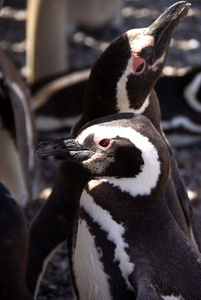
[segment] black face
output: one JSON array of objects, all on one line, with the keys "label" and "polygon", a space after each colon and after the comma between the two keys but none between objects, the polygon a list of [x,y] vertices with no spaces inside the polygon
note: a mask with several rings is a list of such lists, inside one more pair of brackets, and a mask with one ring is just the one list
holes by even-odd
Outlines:
[{"label": "black face", "polygon": [[[161,73],[164,65],[171,38],[175,28],[187,13],[189,8],[189,2],[178,2],[172,6],[167,10],[148,28],[131,30],[121,36],[109,46],[93,66],[89,80],[86,88],[84,113],[86,120],[83,120],[83,123],[95,118],[119,112],[127,111],[126,109],[122,110],[118,105],[118,101],[122,103],[127,102],[129,108],[135,110],[141,108],[145,100],[153,88]],[[126,91],[118,95],[118,89]],[[124,76],[125,78],[121,81]]]},{"label": "black face", "polygon": [[83,146],[87,148],[93,150],[94,154],[89,161],[84,161],[84,167],[94,176],[100,176],[123,177],[134,177],[139,174],[144,163],[142,157],[142,151],[136,148],[133,144],[128,138],[123,138],[117,135],[115,138],[110,138],[109,135],[101,138],[92,134],[85,139]]},{"label": "black face", "polygon": [[126,85],[126,87],[130,104],[130,107],[134,107],[134,109],[139,109],[142,105],[161,74],[169,47],[170,41],[175,29],[187,13],[189,9],[190,5],[188,2],[178,2],[165,11],[151,26],[142,30],[132,30],[127,33],[133,57],[133,69],[128,78]]},{"label": "black face", "polygon": [[35,154],[38,159],[45,160],[56,160],[69,161],[83,164],[84,168],[90,172],[94,176],[104,176],[127,177],[134,177],[139,174],[143,165],[142,153],[139,149],[135,147],[131,141],[127,138],[122,138],[117,135],[115,138],[111,138],[110,135],[106,135],[100,138],[97,135],[89,134],[81,145],[78,140],[70,138],[43,142],[38,145],[35,151]]},{"label": "black face", "polygon": [[[159,154],[159,158],[164,165],[168,158],[167,149],[164,142],[159,134],[148,119],[141,115],[129,113],[122,113],[108,116],[94,120],[83,127],[79,133],[77,138],[70,138],[44,142],[38,145],[35,151],[35,154],[38,159],[49,160],[57,160],[70,161],[76,163],[82,164],[85,169],[94,177],[103,176],[109,176],[118,178],[122,177],[126,178],[135,177],[140,174],[144,166],[145,162],[143,157],[144,153],[150,153],[150,145],[153,144]],[[146,154],[148,160],[152,159],[152,154]],[[168,174],[168,166],[165,172]]]},{"label": "black face", "polygon": [[84,109],[87,115],[87,121],[91,120],[95,118],[117,113],[116,104],[116,92],[117,82],[121,77],[126,68],[129,58],[130,60],[131,54],[130,47],[128,38],[126,34],[124,34],[115,41],[107,48],[96,62],[92,68],[90,76],[87,85],[85,95],[85,104]]}]

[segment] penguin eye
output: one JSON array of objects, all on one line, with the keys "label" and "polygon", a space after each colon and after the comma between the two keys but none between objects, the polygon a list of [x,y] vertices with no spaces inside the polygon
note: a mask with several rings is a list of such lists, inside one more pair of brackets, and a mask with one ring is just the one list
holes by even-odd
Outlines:
[{"label": "penguin eye", "polygon": [[100,146],[105,148],[109,146],[111,140],[109,139],[105,139],[107,138],[100,140],[99,143]]},{"label": "penguin eye", "polygon": [[135,73],[136,71],[136,75],[141,75],[143,72],[145,68],[145,62],[143,62],[137,67]]}]

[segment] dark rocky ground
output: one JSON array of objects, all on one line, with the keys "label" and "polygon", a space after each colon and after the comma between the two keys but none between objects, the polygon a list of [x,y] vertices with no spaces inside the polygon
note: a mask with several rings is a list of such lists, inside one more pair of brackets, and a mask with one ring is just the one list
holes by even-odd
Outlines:
[{"label": "dark rocky ground", "polygon": [[[101,53],[107,44],[121,34],[129,29],[137,27],[146,27],[166,8],[176,1],[165,0],[161,1],[155,0],[150,1],[148,0],[125,0],[121,13],[122,15],[122,24],[117,28],[110,27],[94,32],[88,32],[80,30],[69,37],[69,65],[70,69],[76,69],[91,66]],[[166,64],[165,73],[175,74],[179,69],[201,65],[201,0],[191,0],[192,7],[188,16],[179,26],[174,35]],[[19,69],[24,70],[25,62],[25,48],[26,4],[26,0],[5,0],[5,2],[0,21],[0,45],[9,55]],[[73,299],[68,269],[66,246],[64,245],[56,254],[52,259],[49,264],[41,284],[38,300],[53,299]],[[197,194],[197,199],[193,201],[194,207],[196,212],[200,217],[201,209],[200,201],[201,189],[201,143],[189,147],[185,147],[175,150],[182,177],[187,188]],[[44,201],[40,199],[32,202],[25,210],[29,223]],[[46,164],[44,174],[51,187],[56,167],[54,164]]]}]

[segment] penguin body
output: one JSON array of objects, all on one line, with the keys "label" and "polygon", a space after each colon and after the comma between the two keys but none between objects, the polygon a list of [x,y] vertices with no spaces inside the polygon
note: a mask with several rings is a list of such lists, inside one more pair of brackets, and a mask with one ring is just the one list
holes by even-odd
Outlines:
[{"label": "penguin body", "polygon": [[[158,101],[154,91],[153,87],[160,75],[165,61],[171,37],[175,28],[188,12],[189,6],[189,2],[178,2],[165,11],[156,21],[147,28],[134,30],[129,31],[112,43],[101,56],[92,69],[90,77],[87,84],[84,107],[82,115],[72,130],[72,135],[75,135],[84,124],[95,118],[119,112],[132,112],[144,115],[149,118],[157,130],[163,135],[160,122],[160,110]],[[76,226],[79,199],[84,186],[89,178],[89,174],[82,167],[66,162],[60,164],[58,175],[54,185],[53,192],[46,203],[33,222],[30,229],[30,245],[27,278],[27,283],[31,292],[34,292],[37,280],[42,273],[43,269],[43,263],[38,262],[44,262],[53,247],[55,247],[67,238],[68,242],[71,243],[71,239]],[[180,177],[172,149],[168,145],[171,158],[171,170],[166,193],[166,200],[169,208],[179,226],[189,238],[193,231],[193,238],[199,245],[199,237],[196,233],[196,227],[193,223],[190,204]],[[60,228],[60,234],[58,238],[57,230],[49,231],[49,226],[43,226],[44,219],[51,224],[54,218],[55,228]],[[47,250],[43,249],[44,239],[47,241]],[[38,253],[40,258],[36,258],[35,253]]]},{"label": "penguin body", "polygon": [[[168,50],[171,37],[175,28],[181,20],[187,14],[189,7],[189,3],[185,2],[178,2],[173,5],[158,18],[150,27],[141,29],[134,29],[127,32],[111,44],[100,57],[93,66],[86,88],[83,113],[78,121],[72,129],[72,135],[76,134],[82,126],[92,119],[119,112],[132,112],[142,114],[148,118],[166,141],[161,125],[161,113],[157,96],[153,88],[159,77],[163,68]],[[196,221],[193,215],[193,211],[181,178],[173,150],[167,141],[168,148],[171,159],[171,169],[166,192],[166,198],[167,204],[176,221],[182,229],[185,234],[190,237],[196,242],[196,246],[201,250],[201,238],[197,229]],[[171,17],[177,14],[176,18]]]},{"label": "penguin body", "polygon": [[33,113],[29,95],[24,83],[18,72],[12,63],[7,57],[4,52],[0,48],[0,136],[1,140],[0,153],[0,177],[5,183],[14,196],[17,202],[23,207],[27,202],[31,200],[33,179],[35,164],[32,153],[35,145],[35,129],[33,121]]},{"label": "penguin body", "polygon": [[136,299],[140,300],[149,299],[171,299],[198,300],[201,296],[201,288],[200,284],[201,272],[201,256],[191,241],[183,232],[178,225],[169,210],[165,200],[165,192],[169,174],[170,161],[167,146],[160,135],[148,119],[143,116],[129,113],[108,116],[90,122],[81,129],[76,139],[72,138],[43,142],[36,148],[35,154],[39,159],[64,160],[80,164],[91,176],[82,193],[79,205],[78,225],[75,240],[75,247],[72,258],[77,299]]},{"label": "penguin body", "polygon": [[0,183],[0,300],[29,300],[33,299],[29,293],[27,289],[25,284],[26,264],[28,249],[28,230],[26,222],[23,214],[21,210],[18,206],[13,197],[5,186],[1,180]]},{"label": "penguin body", "polygon": [[195,142],[200,141],[201,137],[201,68],[195,68],[183,76],[167,77],[162,77],[156,84],[155,88],[159,99],[162,115],[162,126],[165,133],[168,139],[173,146],[179,146],[188,145]]}]

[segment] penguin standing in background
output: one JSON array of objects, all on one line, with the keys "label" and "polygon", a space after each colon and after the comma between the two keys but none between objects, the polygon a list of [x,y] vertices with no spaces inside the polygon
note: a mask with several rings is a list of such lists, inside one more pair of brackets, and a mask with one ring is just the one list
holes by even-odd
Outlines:
[{"label": "penguin standing in background", "polygon": [[0,183],[0,300],[32,300],[33,298],[29,293],[25,284],[26,267],[28,248],[28,230],[26,222],[23,214],[13,197],[5,186],[1,180]]},{"label": "penguin standing in background", "polygon": [[[36,142],[36,134],[33,119],[33,113],[30,96],[27,88],[19,72],[11,61],[0,47],[0,142],[0,177],[4,182],[15,198],[18,204],[24,206],[32,199],[33,179],[35,168],[35,163],[33,157],[33,152]],[[2,8],[4,1],[0,0],[0,9]]]},{"label": "penguin standing in background", "polygon": [[81,129],[77,137],[43,142],[37,146],[35,153],[37,158],[47,160],[53,160],[70,161],[81,165],[91,176],[83,190],[79,204],[78,225],[74,245],[72,270],[75,282],[75,290],[77,298],[81,300],[91,299],[95,300],[124,299],[153,300],[171,299],[196,300],[201,300],[201,255],[192,242],[184,233],[178,225],[170,212],[165,199],[165,193],[170,171],[170,161],[167,146],[164,140],[148,119],[141,115],[128,113],[107,116],[90,122]]},{"label": "penguin standing in background", "polygon": [[172,146],[178,146],[189,145],[199,141],[201,141],[201,67],[197,67],[188,72],[182,76],[165,76],[161,78],[156,84],[155,88],[159,99],[162,115],[162,126],[165,133]]},{"label": "penguin standing in background", "polygon": [[[147,28],[130,30],[123,35],[111,44],[96,62],[92,69],[86,90],[84,108],[83,113],[71,132],[74,136],[84,124],[95,118],[119,112],[132,112],[145,115],[152,123],[162,136],[160,112],[159,103],[153,88],[161,73],[164,65],[170,42],[173,33],[175,29],[180,22],[186,15],[189,9],[189,2],[182,1],[173,5],[168,9],[152,24]],[[45,267],[45,261],[51,257],[57,247],[67,238],[69,245],[69,249],[71,249],[71,238],[75,220],[77,219],[78,207],[81,192],[90,175],[78,165],[76,166],[68,162],[63,162],[60,165],[52,193],[43,207],[34,220],[30,228],[30,242],[27,277],[27,284],[31,292],[36,294],[39,281]],[[166,191],[166,202],[177,223],[185,234],[193,239],[201,250],[201,245],[199,239],[189,200],[180,177],[172,149],[168,146],[171,159],[171,170]]]},{"label": "penguin standing in background", "polygon": [[1,142],[0,147],[0,177],[5,183],[14,196],[16,200],[21,206],[25,206],[26,203],[31,200],[32,195],[33,179],[35,164],[33,157],[33,150],[35,146],[35,141],[36,137],[34,124],[33,121],[33,112],[31,106],[30,97],[27,89],[19,73],[3,51],[0,48],[0,138]]}]

